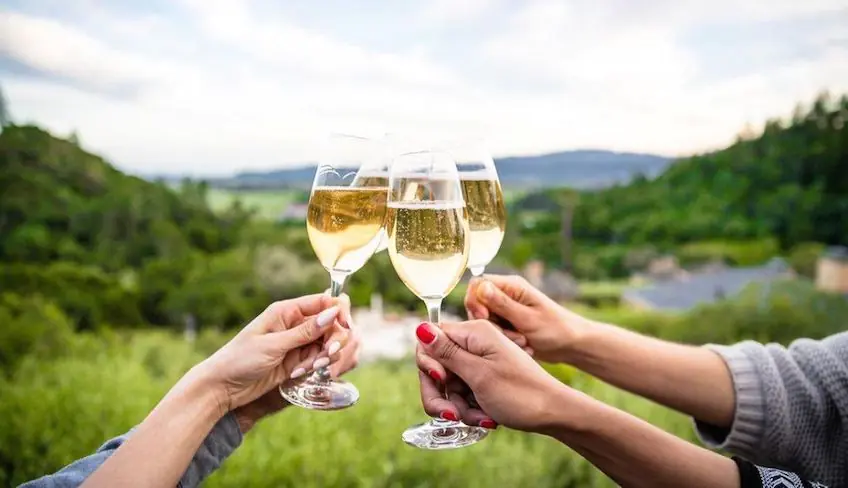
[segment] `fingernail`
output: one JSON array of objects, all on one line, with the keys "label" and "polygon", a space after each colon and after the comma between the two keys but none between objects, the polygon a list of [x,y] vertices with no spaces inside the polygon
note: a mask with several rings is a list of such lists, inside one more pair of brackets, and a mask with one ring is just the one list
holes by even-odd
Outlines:
[{"label": "fingernail", "polygon": [[338,352],[341,348],[341,343],[338,341],[334,341],[329,345],[328,350],[328,355],[331,356]]},{"label": "fingernail", "polygon": [[320,369],[325,367],[329,365],[331,360],[327,357],[323,357],[314,361],[313,366],[314,369]]},{"label": "fingernail", "polygon": [[439,382],[443,381],[439,373],[434,370],[428,370],[428,375],[434,380],[438,382]]},{"label": "fingernail", "polygon": [[458,421],[458,418],[453,412],[449,411],[444,411],[440,413],[440,417],[445,420],[454,421]]},{"label": "fingernail", "polygon": [[304,375],[307,371],[303,368],[298,368],[292,372],[290,378],[293,379],[297,378]]},{"label": "fingernail", "polygon": [[494,293],[494,286],[488,281],[484,281],[480,287],[480,296],[485,299],[488,299],[492,297]]},{"label": "fingernail", "polygon": [[416,335],[419,340],[426,345],[430,345],[435,341],[436,337],[436,333],[431,329],[430,324],[424,322],[419,325],[416,329]]},{"label": "fingernail", "polygon": [[498,425],[494,420],[490,419],[485,419],[481,421],[480,420],[479,426],[488,429],[495,429],[499,426]]},{"label": "fingernail", "polygon": [[474,320],[475,318],[473,313],[470,309],[466,309],[467,315],[469,320]]},{"label": "fingernail", "polygon": [[339,311],[339,306],[334,306],[321,312],[316,319],[318,327],[322,328],[330,324],[337,315]]}]

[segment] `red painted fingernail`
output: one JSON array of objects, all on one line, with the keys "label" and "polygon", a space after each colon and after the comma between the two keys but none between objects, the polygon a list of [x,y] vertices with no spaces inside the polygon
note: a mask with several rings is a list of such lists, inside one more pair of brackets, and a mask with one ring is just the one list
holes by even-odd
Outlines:
[{"label": "red painted fingernail", "polygon": [[458,421],[458,418],[453,412],[449,411],[444,411],[440,413],[440,417],[443,419],[451,421]]},{"label": "red painted fingernail", "polygon": [[434,380],[438,382],[439,382],[443,381],[439,373],[434,370],[428,370],[428,375]]},{"label": "red painted fingernail", "polygon": [[434,342],[436,338],[436,334],[432,331],[429,324],[425,322],[420,324],[416,329],[416,335],[419,340],[426,345],[430,345]]},{"label": "red painted fingernail", "polygon": [[499,425],[494,421],[490,419],[485,419],[481,421],[480,420],[479,426],[488,429],[496,429]]}]

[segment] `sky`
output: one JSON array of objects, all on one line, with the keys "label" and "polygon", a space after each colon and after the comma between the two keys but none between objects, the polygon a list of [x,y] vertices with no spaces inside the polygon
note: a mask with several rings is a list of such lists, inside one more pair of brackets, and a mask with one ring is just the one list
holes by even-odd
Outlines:
[{"label": "sky", "polygon": [[430,140],[484,137],[495,156],[535,154],[578,148],[596,148],[680,156],[715,149],[731,142],[747,123],[758,127],[769,117],[788,116],[798,102],[809,102],[824,88],[835,94],[848,93],[848,0],[394,0],[353,2],[341,0],[0,0],[0,82],[14,121],[36,123],[63,137],[76,131],[84,147],[102,155],[122,169],[139,174],[219,175],[314,162],[331,131],[376,136],[389,132]]}]

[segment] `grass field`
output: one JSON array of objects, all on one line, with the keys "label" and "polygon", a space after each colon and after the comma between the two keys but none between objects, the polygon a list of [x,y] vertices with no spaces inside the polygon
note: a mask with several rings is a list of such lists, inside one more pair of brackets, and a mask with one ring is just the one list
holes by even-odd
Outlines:
[{"label": "grass field", "polygon": [[[347,377],[361,390],[361,400],[355,407],[337,412],[318,412],[291,407],[256,426],[244,439],[244,443],[205,484],[211,487],[226,487],[453,488],[480,488],[494,486],[562,487],[611,487],[616,485],[569,449],[548,438],[500,428],[478,445],[456,451],[426,452],[406,446],[399,437],[405,427],[426,420],[420,404],[414,361],[410,359],[365,364]],[[186,369],[209,354],[234,333],[202,332],[194,344],[187,343],[176,333],[148,331],[111,331],[105,336],[78,335],[64,356],[28,358],[14,376],[0,380],[0,486],[11,486],[53,471],[94,450],[107,439],[136,425]],[[629,411],[672,432],[691,438],[691,420],[562,366],[556,366],[550,372],[588,394]]]},{"label": "grass field", "polygon": [[245,207],[254,210],[259,218],[266,219],[276,219],[283,210],[291,203],[299,198],[301,191],[284,189],[274,190],[231,190],[215,188],[210,188],[208,194],[209,205],[216,211],[227,209],[235,200],[240,200]]}]

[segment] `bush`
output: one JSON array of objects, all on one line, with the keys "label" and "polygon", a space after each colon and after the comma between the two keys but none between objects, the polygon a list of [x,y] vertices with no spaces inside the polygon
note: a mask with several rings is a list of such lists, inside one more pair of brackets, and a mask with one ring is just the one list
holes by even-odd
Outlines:
[{"label": "bush", "polygon": [[70,319],[78,329],[90,329],[105,323],[109,323],[123,326],[140,324],[142,320],[138,308],[138,297],[132,290],[126,289],[117,277],[106,273],[98,268],[60,261],[45,266],[39,265],[15,264],[0,266],[0,289],[28,296],[41,295],[55,303]]},{"label": "bush", "polygon": [[768,238],[764,239],[740,241],[703,241],[693,242],[683,245],[676,253],[682,266],[690,266],[715,261],[721,261],[734,266],[752,266],[762,264],[779,254],[779,244],[776,239]]},{"label": "bush", "polygon": [[57,357],[65,353],[72,338],[73,329],[69,320],[58,307],[38,297],[23,297],[9,293],[0,294],[0,371],[11,375],[20,362],[28,355],[44,357]]},{"label": "bush", "polygon": [[819,292],[810,282],[795,280],[751,285],[733,299],[697,308],[684,316],[671,327],[665,329],[660,335],[666,338],[697,344],[711,343],[728,344],[746,340],[787,344],[798,338],[809,338],[818,339],[843,331],[845,327],[845,318],[848,314],[848,302],[843,297]]},{"label": "bush", "polygon": [[815,278],[817,265],[819,259],[824,251],[826,246],[824,244],[812,242],[797,244],[789,253],[788,261],[793,270],[800,275],[811,279]]}]

